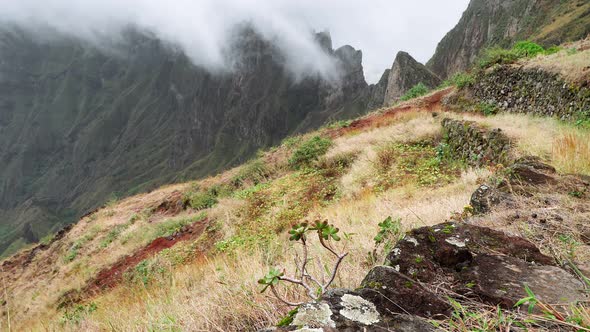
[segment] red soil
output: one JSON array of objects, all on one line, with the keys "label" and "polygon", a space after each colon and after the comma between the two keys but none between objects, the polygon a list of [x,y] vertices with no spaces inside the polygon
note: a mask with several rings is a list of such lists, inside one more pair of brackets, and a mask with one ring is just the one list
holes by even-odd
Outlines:
[{"label": "red soil", "polygon": [[147,246],[143,248],[131,255],[122,258],[110,267],[99,272],[95,278],[88,283],[82,293],[87,296],[92,296],[104,290],[113,288],[120,283],[123,279],[125,272],[133,268],[142,261],[155,255],[165,249],[170,248],[180,241],[184,241],[196,239],[205,229],[207,225],[207,220],[203,220],[195,223],[189,226],[184,227],[181,231],[174,235],[166,237],[161,237],[154,240]]},{"label": "red soil", "polygon": [[388,125],[393,122],[398,115],[405,112],[414,111],[421,111],[434,112],[442,110],[441,102],[442,98],[452,92],[454,88],[450,88],[444,89],[411,102],[407,103],[388,109],[383,112],[373,114],[354,121],[348,126],[343,128],[333,129],[328,132],[328,135],[333,138],[339,137],[349,133],[373,128],[377,128]]}]

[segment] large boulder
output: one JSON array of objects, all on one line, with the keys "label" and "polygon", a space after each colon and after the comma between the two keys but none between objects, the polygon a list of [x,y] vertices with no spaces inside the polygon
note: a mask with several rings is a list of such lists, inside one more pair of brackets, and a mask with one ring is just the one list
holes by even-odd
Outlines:
[{"label": "large boulder", "polygon": [[543,255],[535,245],[521,237],[513,237],[492,229],[464,223],[445,223],[430,227],[424,227],[412,230],[396,246],[388,256],[388,260],[395,270],[419,282],[430,284],[445,283],[451,292],[470,297],[491,305],[500,305],[505,308],[511,308],[520,299],[526,296],[525,285],[529,286],[541,300],[551,303],[570,303],[585,299],[584,286],[579,280],[556,265],[553,258]]},{"label": "large boulder", "polygon": [[325,294],[321,301],[302,305],[294,316],[291,326],[264,330],[280,332],[285,331],[312,332],[330,332],[334,331],[347,332],[365,331],[370,332],[384,331],[401,332],[421,332],[438,331],[428,321],[420,317],[406,314],[393,314],[386,309],[372,302],[358,292],[341,289],[334,289]]}]

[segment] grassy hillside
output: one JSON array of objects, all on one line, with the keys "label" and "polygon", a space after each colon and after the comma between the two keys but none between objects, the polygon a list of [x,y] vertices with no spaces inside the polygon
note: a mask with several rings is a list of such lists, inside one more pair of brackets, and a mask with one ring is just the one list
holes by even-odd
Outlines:
[{"label": "grassy hillside", "polygon": [[[590,129],[552,118],[515,114],[484,115],[480,112],[451,112],[443,101],[455,88],[448,88],[391,108],[378,110],[356,120],[337,122],[309,134],[291,137],[241,166],[204,180],[164,187],[119,201],[113,200],[103,208],[83,218],[67,232],[43,240],[41,245],[5,261],[0,272],[4,287],[0,329],[27,330],[73,330],[96,331],[111,330],[186,331],[251,331],[276,323],[290,309],[270,295],[261,294],[257,280],[273,266],[292,270],[296,248],[288,240],[287,229],[301,220],[327,219],[346,234],[337,247],[349,253],[335,281],[335,287],[355,288],[369,268],[382,263],[387,252],[405,230],[419,226],[432,225],[448,220],[462,220],[470,215],[469,198],[477,186],[501,174],[499,165],[468,166],[468,160],[445,159],[440,122],[444,118],[471,120],[486,128],[500,128],[511,140],[511,158],[533,154],[554,165],[559,173],[577,173],[590,176]],[[566,255],[584,271],[589,271],[590,246],[584,243],[537,236],[524,220],[513,224],[497,223],[492,226],[529,238],[549,255]],[[558,70],[566,57],[583,55],[582,66],[590,65],[590,50],[570,55],[564,50],[559,54],[534,58],[529,65]],[[580,208],[582,199],[573,194],[554,197],[556,203],[573,211]],[[333,261],[330,255],[314,245],[311,250],[322,258],[310,268],[321,275],[324,263]],[[305,294],[294,288],[280,288],[290,298],[305,299]],[[382,230],[386,236],[385,242],[376,242],[375,237]],[[393,220],[386,227],[378,224],[389,217]]]}]

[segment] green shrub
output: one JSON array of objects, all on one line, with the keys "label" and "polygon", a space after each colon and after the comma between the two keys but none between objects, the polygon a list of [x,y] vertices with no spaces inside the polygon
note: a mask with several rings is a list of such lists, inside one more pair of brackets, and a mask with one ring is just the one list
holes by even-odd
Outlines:
[{"label": "green shrub", "polygon": [[301,144],[297,150],[295,150],[293,154],[289,160],[289,163],[293,168],[298,169],[304,166],[309,166],[313,162],[317,160],[321,156],[328,150],[332,143],[330,139],[319,136],[314,136],[314,137]]},{"label": "green shrub", "polygon": [[497,113],[497,109],[496,106],[491,104],[482,102],[477,106],[478,110],[486,116],[489,116],[494,115]]},{"label": "green shrub", "polygon": [[445,88],[451,86],[456,86],[461,89],[470,85],[474,83],[475,80],[473,75],[469,74],[470,73],[460,72],[462,73],[457,73],[455,74],[450,78],[444,81],[438,88]]},{"label": "green shrub", "polygon": [[401,97],[400,98],[401,101],[405,101],[419,97],[424,95],[428,93],[429,91],[428,87],[426,87],[423,83],[419,83],[414,86]]},{"label": "green shrub", "polygon": [[557,46],[553,46],[545,50],[545,54],[548,55],[554,54],[562,50],[561,47]]},{"label": "green shrub", "polygon": [[175,218],[167,220],[158,224],[155,230],[153,238],[164,237],[170,236],[179,231],[185,226],[189,225],[202,220],[206,218],[206,213],[202,212],[197,215],[189,217],[179,218]]},{"label": "green shrub", "polygon": [[510,49],[505,49],[498,47],[489,48],[484,50],[478,62],[480,68],[485,69],[497,64],[511,64],[522,58],[529,58],[534,57],[540,54],[550,54],[559,51],[559,48],[554,47],[546,50],[541,46],[533,42],[527,41],[519,41]]},{"label": "green shrub", "polygon": [[188,193],[186,198],[190,206],[195,210],[201,210],[212,207],[218,202],[215,191],[211,190],[201,191],[192,192]]},{"label": "green shrub", "polygon": [[533,42],[527,41],[520,41],[515,44],[512,49],[519,57],[534,57],[540,54],[544,54],[545,53],[545,49],[541,46]]},{"label": "green shrub", "polygon": [[258,184],[267,180],[271,173],[264,161],[260,159],[255,160],[251,161],[244,165],[232,179],[231,181],[234,186],[238,187],[244,183],[250,182],[254,185]]},{"label": "green shrub", "polygon": [[494,48],[489,48],[484,51],[478,62],[479,67],[483,69],[488,68],[494,65],[499,64],[509,64],[513,63],[519,59],[519,55],[512,50],[505,49],[497,47],[492,47]]}]

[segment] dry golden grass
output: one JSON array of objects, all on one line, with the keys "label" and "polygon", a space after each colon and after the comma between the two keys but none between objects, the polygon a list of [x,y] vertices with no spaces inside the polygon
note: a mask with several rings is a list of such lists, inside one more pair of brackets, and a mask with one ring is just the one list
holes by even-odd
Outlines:
[{"label": "dry golden grass", "polygon": [[[159,202],[175,190],[187,190],[192,184],[164,188],[149,194],[136,196],[111,205],[78,223],[60,244],[35,258],[27,272],[10,285],[9,307],[14,308],[13,327],[32,330],[139,331],[167,330],[174,331],[251,331],[274,323],[289,309],[267,294],[260,294],[256,280],[264,275],[270,266],[281,266],[292,272],[294,249],[283,232],[232,250],[211,250],[185,264],[174,265],[162,255],[155,258],[165,269],[148,285],[129,283],[91,299],[97,306],[96,311],[64,324],[59,321],[65,312],[55,309],[55,302],[63,291],[80,287],[99,270],[146,244],[146,238],[140,236],[164,220],[156,218],[149,222],[141,220],[126,228],[121,238],[128,236],[128,241],[105,250],[100,248],[100,242],[114,226],[125,224],[135,214]],[[338,245],[350,252],[333,286],[355,288],[375,261],[367,258],[374,247],[374,237],[378,231],[378,223],[390,216],[401,219],[403,229],[443,222],[454,212],[461,212],[478,184],[490,174],[486,169],[469,169],[448,183],[426,187],[411,182],[378,193],[367,187],[375,173],[376,150],[384,144],[415,141],[440,135],[440,120],[445,116],[474,120],[491,127],[500,127],[512,138],[519,155],[530,154],[539,155],[553,163],[562,172],[579,172],[590,174],[589,133],[552,119],[510,114],[504,114],[492,117],[446,113],[436,118],[426,112],[403,112],[390,125],[338,138],[326,155],[327,159],[349,154],[358,155],[351,167],[335,181],[341,194],[339,199],[307,203],[302,219],[325,218],[353,236]],[[255,218],[249,219],[247,209],[252,207],[245,198],[227,197],[206,212],[216,227],[207,241],[227,240],[244,235],[243,228],[274,224],[291,202],[281,201]],[[282,200],[305,191],[306,183],[295,183],[304,177],[293,176],[286,166],[291,150],[282,145],[261,157],[268,164],[275,165],[274,177],[270,182],[268,194],[282,193]],[[62,259],[73,242],[95,233],[80,249],[79,257],[66,264]],[[242,168],[238,168],[196,184],[206,187],[228,181]],[[332,259],[315,244],[312,249],[325,263]],[[291,299],[303,296],[297,289],[283,289]],[[192,243],[181,243],[176,246],[190,250]],[[264,235],[264,230],[252,229],[249,234],[259,232]]]},{"label": "dry golden grass", "polygon": [[[590,39],[569,44],[563,45],[564,49],[554,54],[537,56],[533,59],[522,60],[525,69],[541,69],[545,71],[559,75],[569,81],[580,83],[589,80],[590,72],[590,49],[579,51],[571,51],[586,48],[590,45]],[[590,8],[590,3],[585,7]]]},{"label": "dry golden grass", "polygon": [[554,118],[538,117],[529,115],[504,113],[489,117],[465,114],[445,113],[444,116],[472,120],[491,128],[501,128],[506,135],[510,137],[515,148],[516,156],[533,155],[541,157],[554,166],[560,173],[574,173],[590,175],[590,130],[576,127],[574,125],[562,122]]}]

